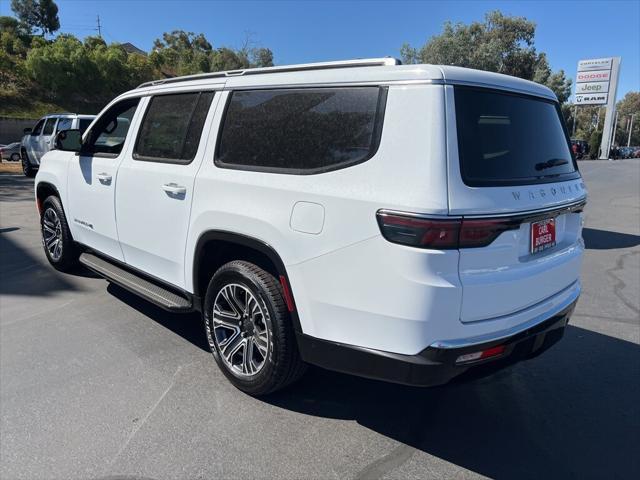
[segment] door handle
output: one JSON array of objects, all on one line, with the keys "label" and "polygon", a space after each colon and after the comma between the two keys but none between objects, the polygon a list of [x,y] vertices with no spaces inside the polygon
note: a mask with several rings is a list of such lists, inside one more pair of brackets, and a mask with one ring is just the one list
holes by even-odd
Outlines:
[{"label": "door handle", "polygon": [[106,173],[100,173],[96,175],[100,183],[107,185],[111,183],[112,177],[110,174]]},{"label": "door handle", "polygon": [[162,189],[166,192],[172,195],[182,195],[186,194],[186,187],[178,185],[178,184],[172,182],[167,184],[162,185]]}]

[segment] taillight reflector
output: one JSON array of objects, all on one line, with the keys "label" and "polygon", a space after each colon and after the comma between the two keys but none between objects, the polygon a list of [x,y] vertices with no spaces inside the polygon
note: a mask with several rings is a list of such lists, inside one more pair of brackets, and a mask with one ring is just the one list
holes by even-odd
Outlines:
[{"label": "taillight reflector", "polygon": [[462,355],[459,356],[456,360],[456,364],[474,362],[498,356],[503,354],[505,350],[505,345],[499,345],[485,350]]}]

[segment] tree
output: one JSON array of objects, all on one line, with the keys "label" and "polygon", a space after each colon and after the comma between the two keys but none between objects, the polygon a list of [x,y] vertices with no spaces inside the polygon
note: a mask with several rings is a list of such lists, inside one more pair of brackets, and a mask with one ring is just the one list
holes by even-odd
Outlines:
[{"label": "tree", "polygon": [[177,30],[169,33],[164,33],[162,39],[155,39],[154,48],[150,56],[154,66],[164,74],[169,76],[184,75],[217,71],[243,69],[255,67],[273,66],[273,52],[266,48],[253,48],[248,39],[242,48],[236,49],[225,47],[214,48],[202,33],[198,34]]},{"label": "tree", "polygon": [[58,12],[58,7],[53,0],[11,0],[11,7],[20,22],[30,34],[34,29],[40,29],[42,36],[56,32],[60,27]]},{"label": "tree", "polygon": [[616,107],[618,115],[618,126],[616,133],[615,144],[626,146],[629,138],[629,129],[631,126],[631,115],[634,115],[630,145],[635,146],[640,145],[640,92],[628,92],[623,99],[618,102]]},{"label": "tree", "polygon": [[401,49],[401,55],[404,63],[426,63],[459,66],[501,73],[539,82],[552,89],[562,104],[571,94],[571,80],[566,78],[564,71],[552,72],[549,66],[546,55],[536,51],[534,44],[536,24],[523,17],[506,16],[497,10],[486,14],[484,22],[473,22],[469,25],[445,23],[442,34],[431,37],[421,48],[415,48],[405,43]]}]

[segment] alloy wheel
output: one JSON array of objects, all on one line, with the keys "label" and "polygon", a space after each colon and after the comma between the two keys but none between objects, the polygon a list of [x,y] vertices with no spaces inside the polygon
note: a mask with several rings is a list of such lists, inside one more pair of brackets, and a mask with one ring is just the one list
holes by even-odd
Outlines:
[{"label": "alloy wheel", "polygon": [[223,362],[236,375],[242,377],[252,376],[260,372],[265,365],[271,346],[268,328],[268,312],[265,306],[245,287],[239,284],[227,284],[218,293],[215,299],[213,309],[213,337]]},{"label": "alloy wheel", "polygon": [[47,208],[43,214],[42,229],[43,243],[50,256],[54,261],[58,261],[62,255],[63,249],[62,228],[59,216],[53,208]]}]

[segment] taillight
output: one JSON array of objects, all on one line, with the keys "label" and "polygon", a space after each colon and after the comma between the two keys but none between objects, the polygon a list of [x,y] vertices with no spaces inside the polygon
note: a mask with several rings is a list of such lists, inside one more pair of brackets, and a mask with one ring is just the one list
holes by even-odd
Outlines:
[{"label": "taillight", "polygon": [[518,229],[521,222],[515,219],[447,219],[431,218],[381,210],[377,214],[377,219],[382,235],[388,240],[392,242],[410,246],[435,249],[449,249],[482,247],[490,244],[504,231]]},{"label": "taillight", "polygon": [[382,235],[388,240],[392,242],[417,247],[446,249],[457,248],[460,224],[460,220],[448,220],[430,219],[419,217],[413,217],[399,214],[383,212],[377,212],[377,219]]}]

